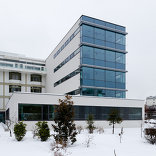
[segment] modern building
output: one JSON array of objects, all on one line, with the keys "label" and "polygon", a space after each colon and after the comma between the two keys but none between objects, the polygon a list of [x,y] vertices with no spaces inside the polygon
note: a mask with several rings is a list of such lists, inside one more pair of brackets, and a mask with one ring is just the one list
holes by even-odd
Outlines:
[{"label": "modern building", "polygon": [[85,121],[87,118],[88,114],[93,114],[97,124],[109,126],[107,121],[108,115],[112,109],[117,109],[124,121],[122,126],[129,127],[139,127],[144,117],[144,100],[126,99],[126,52],[125,37],[127,33],[126,32],[125,27],[86,16],[81,16],[78,20],[48,57],[45,61],[41,60],[28,58],[20,55],[14,55],[3,53],[0,56],[0,76],[1,103],[0,101],[1,109],[1,119],[5,114],[7,121],[10,117],[13,121],[25,121],[32,129],[34,122],[45,120],[49,122],[53,120],[55,107],[58,103],[59,98],[64,98],[64,94],[69,94],[73,96],[76,123],[84,125]]},{"label": "modern building", "polygon": [[4,121],[5,109],[6,105],[8,102],[13,92],[36,92],[38,93],[45,92],[46,69],[44,60],[35,59],[26,57],[24,55],[14,54],[12,53],[0,52],[0,121]]},{"label": "modern building", "polygon": [[[109,114],[113,109],[118,110],[118,111],[120,115],[123,120],[122,124],[116,125],[116,127],[140,127],[143,119],[144,119],[144,102],[145,101],[141,100],[118,98],[99,97],[95,96],[82,96],[74,95],[72,96],[72,100],[74,103],[75,121],[77,125],[80,125],[86,128],[86,121],[90,113],[94,116],[95,124],[96,127],[101,127],[108,128],[109,126],[109,122],[107,121]],[[65,99],[64,95],[59,95],[47,93],[14,93],[8,103],[6,109],[6,118],[11,118],[13,122],[22,121],[24,121],[27,125],[27,129],[32,130],[34,126],[37,121],[48,121],[50,128],[54,118],[54,113],[55,107],[59,104],[59,100],[57,99]]]},{"label": "modern building", "polygon": [[47,74],[48,72],[46,81],[48,82],[46,85],[47,92],[59,93],[60,94],[68,93],[74,95],[101,96],[105,97],[126,98],[126,64],[125,60],[126,56],[126,51],[125,38],[126,34],[125,27],[100,20],[86,16],[81,16],[78,20],[58,45],[52,52],[46,60]]}]

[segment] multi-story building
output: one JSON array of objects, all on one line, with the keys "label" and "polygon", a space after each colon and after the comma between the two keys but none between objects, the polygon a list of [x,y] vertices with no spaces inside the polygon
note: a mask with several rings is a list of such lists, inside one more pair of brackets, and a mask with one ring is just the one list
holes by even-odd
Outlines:
[{"label": "multi-story building", "polygon": [[126,98],[126,79],[125,81],[126,69],[125,56],[127,52],[126,51],[125,38],[126,34],[125,27],[100,20],[86,16],[81,16],[80,18],[74,25],[49,56],[46,60],[47,73],[47,85],[46,83],[47,92],[59,93],[63,94],[66,93],[74,95],[100,96],[107,97]]},{"label": "multi-story building", "polygon": [[[139,127],[144,117],[144,100],[125,99],[126,95],[126,66],[125,59],[126,51],[125,38],[126,34],[125,27],[100,20],[86,16],[81,16],[78,20],[45,61],[43,60],[32,59],[19,55],[14,55],[3,53],[0,54],[0,104],[1,108],[0,119],[6,114],[6,119],[11,119],[15,122],[21,120],[26,122],[30,129],[37,121],[43,121],[43,120],[51,122],[54,118],[55,106],[59,104],[58,99],[64,97],[64,94],[69,94],[73,95],[75,115],[74,119],[80,124],[84,125],[89,114],[93,114],[94,118],[96,121],[97,126],[107,126],[109,125],[107,121],[108,116],[112,109],[116,109],[124,121],[122,126],[131,127]],[[30,93],[17,93],[11,94],[15,91],[16,92],[28,92]],[[38,93],[33,94],[30,92],[36,92]]]},{"label": "multi-story building", "polygon": [[2,52],[0,52],[0,121],[4,120],[4,113],[6,105],[9,100],[10,97],[13,92],[36,92],[38,93],[45,92],[45,82],[46,72],[45,61],[43,60],[28,58],[22,55],[10,53]]}]

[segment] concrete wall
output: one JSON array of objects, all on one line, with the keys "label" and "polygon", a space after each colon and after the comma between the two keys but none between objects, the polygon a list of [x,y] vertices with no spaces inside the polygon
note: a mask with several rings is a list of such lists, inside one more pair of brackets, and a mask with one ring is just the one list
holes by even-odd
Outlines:
[{"label": "concrete wall", "polygon": [[61,47],[67,40],[79,27],[80,20],[78,20],[57,46],[48,57],[46,60],[47,75],[46,80],[46,92],[49,93],[56,93],[56,94],[60,93],[62,94],[78,89],[80,83],[79,79],[80,79],[78,75],[76,78],[68,80],[68,84],[64,82],[64,83],[58,86],[54,87],[54,83],[61,79],[78,68],[80,64],[80,54],[78,54],[67,63],[64,66],[54,73],[54,69],[71,54],[78,48],[79,48],[80,42],[80,31],[57,56],[54,60],[53,56]]}]

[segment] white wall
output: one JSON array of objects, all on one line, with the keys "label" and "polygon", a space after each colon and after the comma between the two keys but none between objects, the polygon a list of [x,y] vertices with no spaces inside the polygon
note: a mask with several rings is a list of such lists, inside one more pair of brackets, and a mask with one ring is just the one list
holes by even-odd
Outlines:
[{"label": "white wall", "polygon": [[[60,95],[44,94],[43,93],[41,94],[19,93],[14,93],[8,103],[7,108],[11,109],[10,110],[10,118],[14,121],[18,121],[18,103],[33,104],[50,104],[54,105],[58,104],[58,99],[64,99],[64,95]],[[144,119],[144,102],[143,100],[127,99],[108,98],[98,97],[77,96],[73,96],[73,100],[75,105],[90,106],[99,106],[126,107],[135,107],[142,108],[142,119]],[[141,121],[142,120],[136,121],[137,120],[132,120],[130,121],[125,121],[119,126],[130,127],[140,127]],[[107,121],[96,121],[96,126],[100,127],[104,125],[104,127],[109,127]],[[82,122],[77,121],[76,123],[77,123],[80,125],[85,126],[85,122],[84,121]],[[26,122],[28,125],[28,127],[32,127],[34,122]]]},{"label": "white wall", "polygon": [[[75,31],[79,26],[80,20],[78,20],[75,24],[70,30],[67,34],[61,41],[58,45],[52,52],[48,57],[46,60],[47,74],[48,72],[46,79],[46,92],[49,93],[60,93],[65,94],[63,93],[69,92],[73,90],[78,89],[76,85],[75,89],[73,86],[76,84],[80,84],[79,83],[78,81],[75,81],[75,83],[71,83],[72,81],[72,79],[69,85],[68,83],[68,91],[65,83],[62,84],[61,87],[55,87],[53,86],[55,82],[56,82],[62,78],[75,70],[79,67],[80,63],[80,55],[78,54],[71,60],[67,63],[61,68],[56,72],[54,74],[54,68],[56,67],[63,61],[72,53],[79,47],[80,41],[80,32],[74,37],[66,47],[62,50],[58,56],[54,59],[53,56],[57,51],[57,50],[61,48],[61,47],[67,40]],[[60,88],[64,87],[61,90]],[[66,90],[63,89],[65,89],[66,87]],[[71,89],[70,87],[71,85]]]}]

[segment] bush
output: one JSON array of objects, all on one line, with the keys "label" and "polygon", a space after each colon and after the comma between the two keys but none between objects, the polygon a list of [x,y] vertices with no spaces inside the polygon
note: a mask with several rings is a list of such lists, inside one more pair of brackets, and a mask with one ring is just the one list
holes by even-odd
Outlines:
[{"label": "bush", "polygon": [[15,124],[14,126],[14,130],[15,138],[18,140],[16,141],[21,141],[25,135],[26,133],[26,124],[23,123],[23,122],[19,122]]},{"label": "bush", "polygon": [[96,127],[94,126],[93,115],[91,114],[88,115],[87,124],[88,124],[87,129],[88,129],[90,134],[94,132],[92,131],[94,131]]},{"label": "bush", "polygon": [[156,142],[156,129],[152,128],[146,128],[144,131],[145,137],[148,142],[152,144],[155,144]]},{"label": "bush", "polygon": [[36,133],[34,135],[41,139],[41,141],[46,141],[50,136],[50,130],[48,126],[47,122],[43,121],[44,122],[38,121],[40,122],[36,123],[36,128],[34,132]]}]

